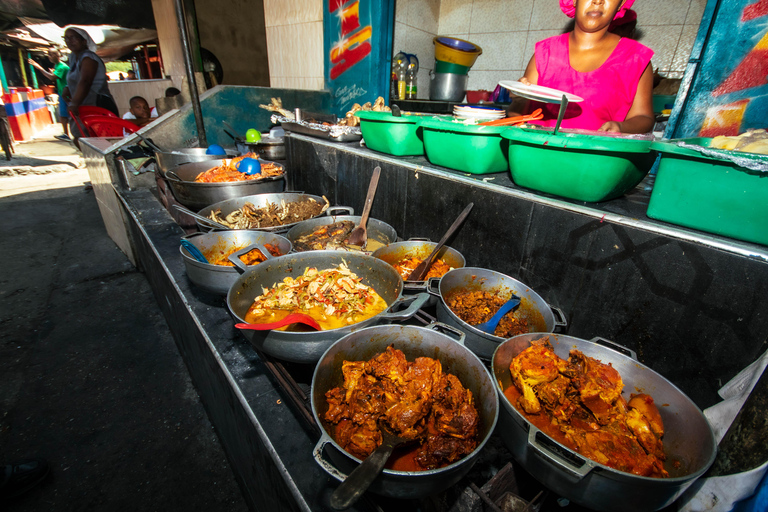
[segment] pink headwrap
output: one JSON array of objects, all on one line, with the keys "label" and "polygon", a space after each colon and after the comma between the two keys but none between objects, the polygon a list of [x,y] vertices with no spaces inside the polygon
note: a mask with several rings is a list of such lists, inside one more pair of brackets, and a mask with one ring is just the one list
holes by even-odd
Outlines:
[{"label": "pink headwrap", "polygon": [[[561,10],[565,15],[572,19],[575,15],[575,0],[559,0]],[[619,9],[614,17],[614,20],[620,19],[624,16],[626,11],[629,10],[634,2],[634,0],[625,0],[625,1],[621,8]]]}]

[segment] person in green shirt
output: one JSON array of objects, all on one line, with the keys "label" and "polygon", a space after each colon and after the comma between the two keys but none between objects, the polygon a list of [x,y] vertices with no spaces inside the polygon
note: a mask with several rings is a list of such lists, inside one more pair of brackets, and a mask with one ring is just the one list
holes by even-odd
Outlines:
[{"label": "person in green shirt", "polygon": [[50,80],[54,80],[56,84],[56,90],[59,97],[59,115],[64,134],[55,136],[57,138],[63,140],[69,140],[69,126],[68,119],[69,117],[67,104],[63,97],[64,88],[67,87],[67,75],[69,71],[69,66],[62,61],[60,52],[56,49],[50,49],[48,52],[48,57],[55,67],[52,69],[46,69],[32,59],[28,60],[30,64],[41,72],[44,76]]}]

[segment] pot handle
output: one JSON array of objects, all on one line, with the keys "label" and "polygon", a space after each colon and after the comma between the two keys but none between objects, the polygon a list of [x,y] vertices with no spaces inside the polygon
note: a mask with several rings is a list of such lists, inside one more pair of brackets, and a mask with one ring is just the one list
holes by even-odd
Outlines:
[{"label": "pot handle", "polygon": [[633,360],[638,361],[636,352],[621,345],[605,338],[597,336],[589,340],[589,341],[605,347],[618,352],[633,359]]},{"label": "pot handle", "polygon": [[459,344],[463,346],[465,345],[466,334],[462,331],[456,328],[444,323],[440,322],[433,322],[426,326],[426,328],[446,335],[452,338]]},{"label": "pot handle", "polygon": [[190,240],[197,237],[205,235],[207,233],[203,233],[198,231],[199,232],[194,232],[192,233],[181,237],[181,239]]},{"label": "pot handle", "polygon": [[426,289],[429,294],[440,298],[439,286],[441,278],[439,277],[433,277],[428,279]]},{"label": "pot handle", "polygon": [[[384,321],[391,320],[405,320],[409,319],[420,309],[424,306],[429,299],[429,295],[426,293],[419,293],[419,294],[408,296],[402,296],[391,305],[386,312],[382,313],[377,317]],[[401,306],[410,303],[406,309],[401,311],[392,311]]]},{"label": "pot handle", "polygon": [[239,257],[257,248],[267,260],[274,258],[263,245],[259,243],[256,243],[233,253],[228,256],[229,261],[233,263],[237,271],[242,274],[249,268]]},{"label": "pot handle", "polygon": [[585,477],[594,467],[594,463],[570,452],[564,452],[564,449],[554,441],[550,439],[536,427],[529,425],[528,440],[529,446],[540,456],[558,468],[564,471],[569,479],[579,481]]},{"label": "pot handle", "polygon": [[411,238],[410,238],[406,241],[412,242],[410,241],[417,242],[430,242],[432,241],[428,238],[422,237],[413,237]]},{"label": "pot handle", "polygon": [[340,481],[344,481],[347,477],[347,475],[339,470],[329,462],[323,458],[323,450],[326,444],[331,443],[331,438],[324,433],[313,449],[313,457],[319,466],[330,475]]},{"label": "pot handle", "polygon": [[563,327],[563,328],[567,327],[567,320],[565,315],[563,311],[559,308],[548,303],[548,306],[554,314],[555,318],[555,327]]},{"label": "pot handle", "polygon": [[352,207],[342,206],[331,206],[326,209],[325,215],[327,216],[350,215],[354,215],[354,210]]},{"label": "pot handle", "polygon": [[167,179],[171,179],[175,181],[182,182],[184,181],[172,170],[169,170],[165,171],[164,176]]}]

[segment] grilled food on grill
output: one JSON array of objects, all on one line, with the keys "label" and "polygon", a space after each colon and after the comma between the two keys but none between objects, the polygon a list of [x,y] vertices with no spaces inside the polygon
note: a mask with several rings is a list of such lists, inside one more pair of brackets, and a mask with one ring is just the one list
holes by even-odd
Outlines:
[{"label": "grilled food on grill", "polygon": [[479,416],[470,390],[464,388],[456,376],[443,372],[440,360],[420,356],[412,362],[407,361],[403,352],[390,345],[385,352],[368,361],[344,361],[342,367],[344,384],[327,392],[328,409],[323,418],[333,425],[333,436],[337,443],[354,456],[364,459],[380,445],[382,440],[378,424],[382,420],[392,432],[401,437],[419,441],[420,445],[411,452],[412,459],[409,465],[418,470],[434,469],[445,466],[471,453],[477,445]]},{"label": "grilled food on grill", "polygon": [[511,361],[510,370],[514,385],[504,392],[519,411],[532,423],[553,438],[581,454],[604,465],[641,476],[669,477],[663,466],[665,456],[661,439],[664,434],[663,422],[651,397],[644,394],[633,395],[628,403],[621,395],[623,383],[620,375],[611,365],[607,365],[576,350],[571,350],[567,362],[555,354],[547,338],[535,341]]}]

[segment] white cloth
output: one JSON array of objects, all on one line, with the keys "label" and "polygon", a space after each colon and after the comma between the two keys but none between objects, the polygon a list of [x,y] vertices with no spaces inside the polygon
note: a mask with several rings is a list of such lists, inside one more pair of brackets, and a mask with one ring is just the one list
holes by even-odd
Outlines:
[{"label": "white cloth", "polygon": [[88,33],[88,32],[81,28],[73,26],[65,27],[65,32],[70,29],[74,31],[80,35],[86,42],[88,50],[93,51],[91,52],[96,52],[97,46],[93,39]]},{"label": "white cloth", "polygon": [[[129,111],[122,116],[122,119],[127,120],[134,120],[137,118]],[[156,118],[158,117],[158,113],[156,108],[152,106],[150,113],[150,118]]]}]

